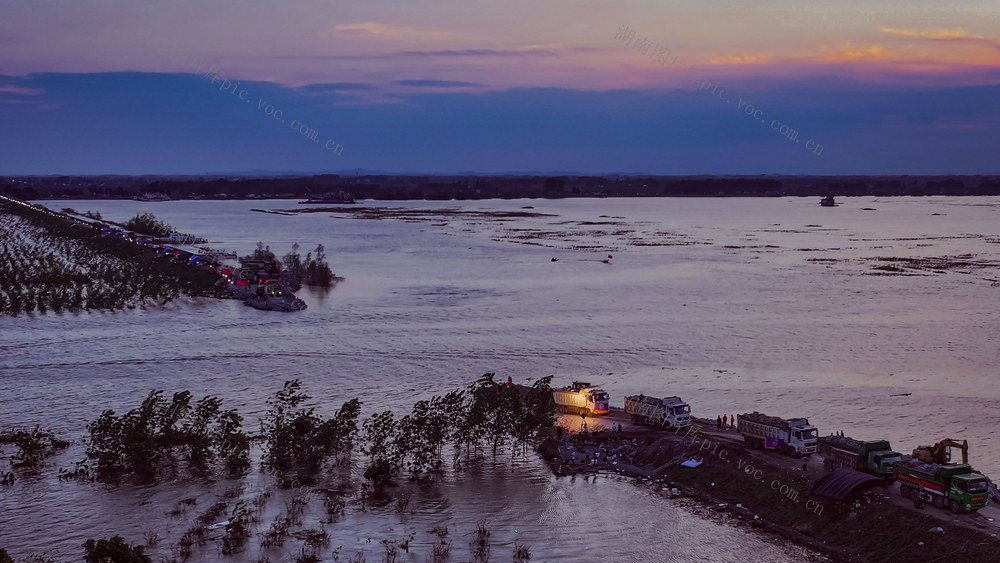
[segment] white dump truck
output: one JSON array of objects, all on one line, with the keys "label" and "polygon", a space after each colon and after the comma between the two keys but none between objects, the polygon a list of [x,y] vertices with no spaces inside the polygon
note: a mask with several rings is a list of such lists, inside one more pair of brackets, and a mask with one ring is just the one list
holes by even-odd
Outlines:
[{"label": "white dump truck", "polygon": [[807,418],[784,419],[755,412],[738,415],[737,429],[749,446],[767,449],[773,449],[785,454],[811,455],[817,451],[818,430],[808,422]]},{"label": "white dump truck", "polygon": [[594,386],[586,382],[575,381],[570,387],[554,389],[553,394],[557,408],[560,412],[593,415],[602,415],[609,412],[609,394],[599,386]]},{"label": "white dump truck", "polygon": [[676,396],[662,398],[640,395],[625,397],[625,412],[633,416],[633,421],[638,424],[644,424],[667,429],[678,429],[691,425],[690,406]]}]

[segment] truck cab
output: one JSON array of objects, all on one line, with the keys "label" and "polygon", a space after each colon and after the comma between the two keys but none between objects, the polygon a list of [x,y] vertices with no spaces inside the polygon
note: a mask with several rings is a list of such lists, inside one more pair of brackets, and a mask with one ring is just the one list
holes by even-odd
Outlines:
[{"label": "truck cab", "polygon": [[[988,481],[984,476],[974,473],[966,473],[968,474],[955,475],[952,479],[948,496],[952,502],[957,503],[961,509],[970,510],[976,510],[985,507],[987,503],[988,489]],[[958,512],[953,505],[952,512]]]},{"label": "truck cab", "polygon": [[895,473],[895,464],[902,460],[902,455],[898,452],[882,450],[870,452],[866,467],[876,474],[890,479],[894,477]]},{"label": "truck cab", "polygon": [[594,414],[605,414],[609,412],[609,405],[610,401],[609,394],[602,389],[597,388],[588,390],[588,403]]},{"label": "truck cab", "polygon": [[795,425],[790,428],[790,440],[787,447],[799,454],[807,455],[815,453],[817,449],[818,430],[813,426],[806,423],[804,424]]},{"label": "truck cab", "polygon": [[667,410],[668,423],[675,428],[683,428],[691,425],[691,419],[690,414],[691,410],[690,405],[684,402],[678,397],[667,397],[662,401]]}]

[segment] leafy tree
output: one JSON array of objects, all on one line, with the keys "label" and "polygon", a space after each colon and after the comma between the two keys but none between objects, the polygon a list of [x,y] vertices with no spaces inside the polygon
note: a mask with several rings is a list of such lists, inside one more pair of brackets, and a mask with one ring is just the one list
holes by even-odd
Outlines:
[{"label": "leafy tree", "polygon": [[187,391],[175,393],[169,403],[163,397],[163,391],[153,390],[139,407],[118,417],[113,410],[105,410],[98,419],[87,426],[90,433],[87,450],[88,457],[96,460],[98,471],[104,473],[116,471],[153,475],[160,462],[167,458],[173,461],[173,454],[178,451],[186,453],[186,459],[194,467],[203,468],[220,456],[224,458],[228,467],[234,471],[243,470],[249,463],[249,441],[242,429],[242,419],[235,410],[221,411],[221,400],[211,396],[200,399],[192,409],[191,404],[192,394]]},{"label": "leafy tree", "polygon": [[554,426],[555,403],[551,386],[552,376],[547,376],[534,382],[531,388],[527,389],[519,388],[517,403],[519,407],[513,421],[512,431],[515,439],[525,448],[529,439],[536,437],[542,432]]},{"label": "leafy tree", "polygon": [[217,440],[219,445],[218,453],[225,461],[227,468],[233,473],[240,473],[246,470],[250,465],[249,450],[249,439],[242,429],[243,418],[239,415],[235,409],[230,409],[219,414],[217,418],[218,428]]},{"label": "leafy tree", "polygon": [[329,287],[332,283],[334,276],[326,260],[325,250],[322,244],[319,244],[315,250],[316,255],[314,259],[308,261],[306,268],[305,284],[323,287]]},{"label": "leafy tree", "polygon": [[346,402],[332,418],[325,419],[315,414],[315,408],[302,408],[302,404],[311,398],[301,390],[301,382],[296,379],[285,382],[284,386],[268,401],[270,408],[261,422],[261,429],[266,441],[263,462],[265,466],[281,470],[297,468],[313,472],[317,471],[325,459],[331,455],[349,451],[353,445],[353,440],[357,430],[357,419],[360,413],[360,401],[356,398]]},{"label": "leafy tree", "polygon": [[18,447],[18,451],[12,456],[12,465],[16,468],[23,468],[34,471],[42,466],[46,458],[69,446],[69,442],[58,438],[50,431],[43,431],[38,427],[31,431],[16,431],[9,433],[0,433],[0,443],[9,442]]},{"label": "leafy tree", "polygon": [[458,424],[462,417],[455,414],[462,410],[464,394],[460,389],[449,393],[443,397],[435,396],[429,401],[418,401],[414,406],[411,414],[404,417],[399,421],[398,428],[401,443],[406,445],[404,452],[405,464],[412,480],[429,481],[429,475],[441,471],[443,446],[457,434]]},{"label": "leafy tree", "polygon": [[469,387],[469,392],[472,402],[469,406],[467,423],[473,434],[474,444],[485,438],[490,445],[495,459],[499,448],[510,434],[513,426],[514,408],[517,404],[513,401],[516,392],[514,388],[498,384],[494,380],[495,373],[487,373]]},{"label": "leafy tree", "polygon": [[371,415],[363,424],[364,436],[361,451],[370,458],[364,472],[364,477],[370,480],[377,486],[381,486],[391,481],[398,471],[400,466],[402,454],[400,447],[404,442],[397,438],[398,424],[392,411],[385,411]]},{"label": "leafy tree", "polygon": [[296,242],[292,247],[292,251],[284,256],[282,260],[285,270],[290,272],[301,279],[304,275],[304,267],[301,256],[298,251],[299,246]]},{"label": "leafy tree", "polygon": [[162,221],[156,219],[155,215],[149,212],[145,212],[136,215],[125,224],[125,228],[131,231],[142,234],[160,237],[167,236],[175,230],[172,226]]},{"label": "leafy tree", "polygon": [[276,255],[271,251],[269,246],[266,246],[261,242],[259,240],[252,255],[243,256],[242,260],[254,260],[273,261],[277,261]]}]

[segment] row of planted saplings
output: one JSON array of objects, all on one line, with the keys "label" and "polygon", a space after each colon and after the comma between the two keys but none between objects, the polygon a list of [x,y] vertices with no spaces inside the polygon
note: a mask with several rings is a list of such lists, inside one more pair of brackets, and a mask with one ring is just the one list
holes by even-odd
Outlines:
[{"label": "row of planted saplings", "polygon": [[172,271],[170,265],[136,260],[114,242],[100,241],[93,232],[80,227],[74,236],[54,234],[43,226],[32,223],[24,217],[10,216],[14,220],[4,221],[0,228],[0,314],[18,315],[22,313],[76,311],[91,309],[113,310],[127,308],[148,300],[165,303],[182,294],[204,294],[208,280],[195,278],[183,272]]}]

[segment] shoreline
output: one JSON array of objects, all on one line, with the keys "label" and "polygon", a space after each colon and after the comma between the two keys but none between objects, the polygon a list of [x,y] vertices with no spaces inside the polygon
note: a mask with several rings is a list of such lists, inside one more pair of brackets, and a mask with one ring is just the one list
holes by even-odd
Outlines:
[{"label": "shoreline", "polygon": [[[558,422],[565,430],[563,439],[549,438],[538,445],[538,452],[556,476],[617,473],[639,485],[657,487],[656,495],[674,499],[688,499],[699,516],[770,534],[836,561],[924,560],[947,556],[971,560],[1000,560],[997,523],[979,513],[966,513],[956,516],[930,506],[918,511],[892,487],[877,487],[846,503],[809,495],[814,483],[825,474],[821,459],[793,458],[759,450],[751,450],[741,442],[734,429],[718,430],[714,422],[694,418],[691,432],[660,431],[628,423],[628,417],[622,411],[612,411],[601,423],[622,423],[622,433],[601,430],[586,437],[577,432],[579,418],[563,415]],[[695,467],[685,467],[680,463],[691,459],[701,462]]]},{"label": "shoreline", "polygon": [[698,197],[842,197],[865,196],[885,197],[960,196],[1000,196],[1000,176],[957,174],[921,175],[794,175],[774,174],[699,175],[632,173],[608,173],[604,174],[523,172],[492,174],[405,174],[355,170],[329,174],[253,174],[239,173],[199,175],[76,175],[68,176],[23,174],[0,176],[0,192],[23,199],[147,199],[146,203],[158,204],[163,201],[236,199],[241,200],[279,199],[310,200],[329,198],[344,200],[427,200],[432,201],[537,198]]}]

